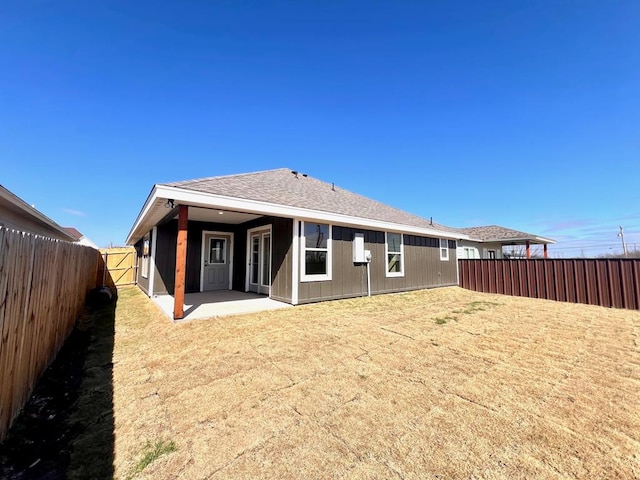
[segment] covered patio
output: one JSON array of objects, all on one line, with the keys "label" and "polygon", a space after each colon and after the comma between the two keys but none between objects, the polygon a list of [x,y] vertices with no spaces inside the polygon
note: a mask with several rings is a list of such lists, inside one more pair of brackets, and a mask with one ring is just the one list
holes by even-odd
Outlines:
[{"label": "covered patio", "polygon": [[[250,313],[292,307],[292,305],[274,300],[266,296],[253,293],[230,290],[219,290],[185,294],[184,303],[184,317],[179,321],[184,321]],[[174,307],[174,295],[158,295],[152,298],[156,303],[169,318],[173,319]]]}]

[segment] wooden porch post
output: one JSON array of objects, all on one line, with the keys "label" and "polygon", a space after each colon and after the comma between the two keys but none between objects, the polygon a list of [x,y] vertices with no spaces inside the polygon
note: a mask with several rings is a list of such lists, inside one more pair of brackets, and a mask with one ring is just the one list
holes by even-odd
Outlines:
[{"label": "wooden porch post", "polygon": [[548,259],[548,245],[545,243],[543,246],[543,255],[544,259]]},{"label": "wooden porch post", "polygon": [[174,299],[174,311],[173,318],[176,320],[184,318],[184,307],[185,289],[186,267],[187,241],[188,211],[188,205],[179,205],[177,241],[176,253],[175,274]]},{"label": "wooden porch post", "polygon": [[529,259],[531,258],[531,255],[530,242],[528,239],[526,242],[526,258]]}]

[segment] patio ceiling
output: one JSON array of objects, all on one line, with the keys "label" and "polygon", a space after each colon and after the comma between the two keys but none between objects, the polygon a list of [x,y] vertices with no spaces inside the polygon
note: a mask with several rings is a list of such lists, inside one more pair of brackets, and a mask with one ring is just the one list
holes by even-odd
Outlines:
[{"label": "patio ceiling", "polygon": [[[190,221],[211,222],[229,224],[238,224],[259,218],[261,215],[219,209],[196,207],[190,207],[188,215]],[[178,214],[176,211],[175,214],[174,219],[178,219]]]}]

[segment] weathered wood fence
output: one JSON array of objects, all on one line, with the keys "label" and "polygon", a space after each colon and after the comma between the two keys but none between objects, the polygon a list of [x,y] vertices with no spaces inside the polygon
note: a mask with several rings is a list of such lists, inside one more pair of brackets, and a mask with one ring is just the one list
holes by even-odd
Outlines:
[{"label": "weathered wood fence", "polygon": [[640,259],[530,259],[528,260],[459,260],[459,285],[464,288],[481,292],[549,299],[558,301],[589,304],[615,308],[640,309]]},{"label": "weathered wood fence", "polygon": [[110,287],[135,284],[137,277],[136,273],[137,263],[136,250],[132,247],[115,247],[100,250],[106,269],[101,266],[99,273],[99,278],[104,285],[109,284],[109,274],[113,281],[113,285],[108,285]]},{"label": "weathered wood fence", "polygon": [[76,321],[83,310],[88,291],[96,286],[98,265],[100,261],[100,252],[88,247],[0,228],[0,441],[4,438],[11,424],[28,399],[38,379],[55,357],[73,328]]}]

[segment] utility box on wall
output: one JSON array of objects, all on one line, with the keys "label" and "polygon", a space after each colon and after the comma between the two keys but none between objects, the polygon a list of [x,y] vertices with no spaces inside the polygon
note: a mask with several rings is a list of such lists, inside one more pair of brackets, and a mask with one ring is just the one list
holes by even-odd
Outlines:
[{"label": "utility box on wall", "polygon": [[364,239],[364,233],[355,233],[353,240],[353,263],[365,263],[369,261],[366,254]]}]

